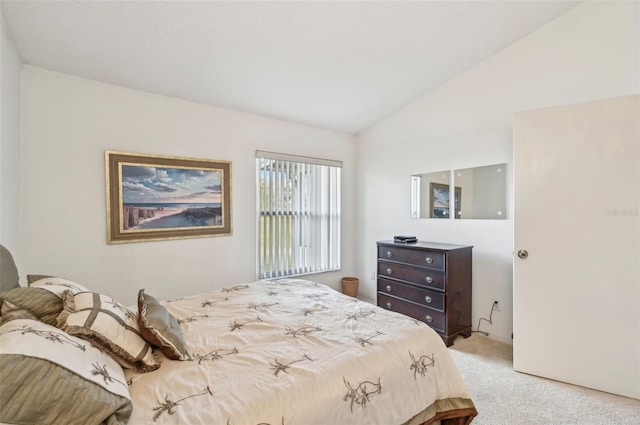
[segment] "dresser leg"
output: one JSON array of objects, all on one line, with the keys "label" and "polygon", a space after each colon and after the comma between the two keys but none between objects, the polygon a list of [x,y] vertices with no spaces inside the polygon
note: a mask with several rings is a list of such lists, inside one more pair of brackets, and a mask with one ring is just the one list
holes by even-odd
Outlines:
[{"label": "dresser leg", "polygon": [[459,335],[464,336],[462,337],[466,338],[470,337],[472,333],[471,328],[470,326],[469,328],[465,328],[465,329],[454,334],[448,336],[444,335],[440,335],[445,343],[446,346],[449,347],[454,343],[455,338]]}]

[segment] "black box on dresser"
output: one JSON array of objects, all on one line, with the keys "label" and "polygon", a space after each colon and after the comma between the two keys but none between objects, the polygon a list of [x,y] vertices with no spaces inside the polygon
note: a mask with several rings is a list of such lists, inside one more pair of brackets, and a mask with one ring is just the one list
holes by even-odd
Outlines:
[{"label": "black box on dresser", "polygon": [[426,323],[442,337],[446,345],[450,346],[458,335],[471,336],[472,256],[472,246],[419,241],[415,243],[403,244],[380,240],[377,244],[377,305],[386,309],[404,314]]}]

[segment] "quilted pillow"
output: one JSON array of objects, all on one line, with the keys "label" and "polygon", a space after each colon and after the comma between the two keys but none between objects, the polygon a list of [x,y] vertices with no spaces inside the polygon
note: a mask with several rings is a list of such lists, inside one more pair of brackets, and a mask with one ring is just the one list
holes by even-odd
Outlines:
[{"label": "quilted pillow", "polygon": [[127,385],[122,367],[109,356],[85,341],[67,334],[56,328],[39,321],[22,319],[9,322],[0,327],[0,422],[7,423],[64,425],[73,424],[99,424],[122,425],[126,424],[132,412],[132,406]]},{"label": "quilted pillow", "polygon": [[53,326],[57,323],[56,319],[63,307],[61,299],[53,293],[41,288],[19,287],[6,291],[0,292],[0,314],[2,323],[19,318],[35,318]]},{"label": "quilted pillow", "polygon": [[67,290],[63,295],[64,310],[58,317],[58,327],[72,335],[91,341],[94,345],[112,355],[123,367],[135,369],[139,372],[147,372],[157,369],[161,364],[153,357],[152,348],[142,336],[137,323],[137,315],[126,308],[117,301],[105,295],[91,292],[82,292],[75,294]]},{"label": "quilted pillow", "polygon": [[139,312],[138,319],[139,328],[144,338],[151,344],[156,346],[169,358],[175,360],[182,360],[185,356],[185,351],[184,342],[180,326],[176,318],[168,312],[166,308],[159,303],[154,297],[144,293],[144,289],[140,289],[138,296],[138,308]]}]

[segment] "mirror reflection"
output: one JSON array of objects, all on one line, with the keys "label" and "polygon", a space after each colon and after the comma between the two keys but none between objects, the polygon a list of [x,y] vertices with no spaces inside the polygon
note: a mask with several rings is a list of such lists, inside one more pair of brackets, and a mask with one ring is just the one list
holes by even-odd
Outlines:
[{"label": "mirror reflection", "polygon": [[411,178],[411,218],[449,218],[449,189],[451,173],[449,170],[412,175]]},{"label": "mirror reflection", "polygon": [[506,163],[494,165],[454,170],[454,183],[456,188],[460,188],[465,200],[460,204],[460,209],[456,208],[455,219],[506,219],[507,195]]},{"label": "mirror reflection", "polygon": [[[493,165],[453,170],[453,200],[450,200],[451,190],[451,171],[440,171],[411,175],[411,218],[436,218],[445,219],[453,217],[457,219],[506,219],[507,199],[507,176],[506,163]],[[453,215],[449,209],[454,208]]]}]

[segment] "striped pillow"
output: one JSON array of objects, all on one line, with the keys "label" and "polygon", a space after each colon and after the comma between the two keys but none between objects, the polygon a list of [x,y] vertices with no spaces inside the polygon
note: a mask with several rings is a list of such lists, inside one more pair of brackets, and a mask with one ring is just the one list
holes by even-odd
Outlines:
[{"label": "striped pillow", "polygon": [[55,327],[57,318],[63,307],[61,299],[53,293],[42,288],[19,287],[6,291],[0,292],[0,322],[3,323],[18,318],[33,317]]},{"label": "striped pillow", "polygon": [[19,318],[35,318],[53,326],[57,326],[57,317],[63,310],[62,295],[67,289],[75,293],[89,290],[78,283],[63,278],[41,275],[28,275],[29,287],[19,287],[6,291],[0,292],[0,324]]},{"label": "striped pillow", "polygon": [[117,301],[105,295],[91,292],[82,292],[75,294],[67,290],[63,295],[64,310],[58,317],[58,327],[68,333],[92,342],[96,346],[109,354],[124,367],[134,369],[139,372],[147,372],[157,369],[160,365],[153,355],[152,348],[141,335],[137,322],[137,315],[126,308]]},{"label": "striped pillow", "polygon": [[125,425],[133,411],[129,391],[122,368],[115,360],[86,341],[69,335],[54,327],[39,321],[21,319],[12,321],[0,327],[0,423],[65,425],[74,424],[98,424]]}]

